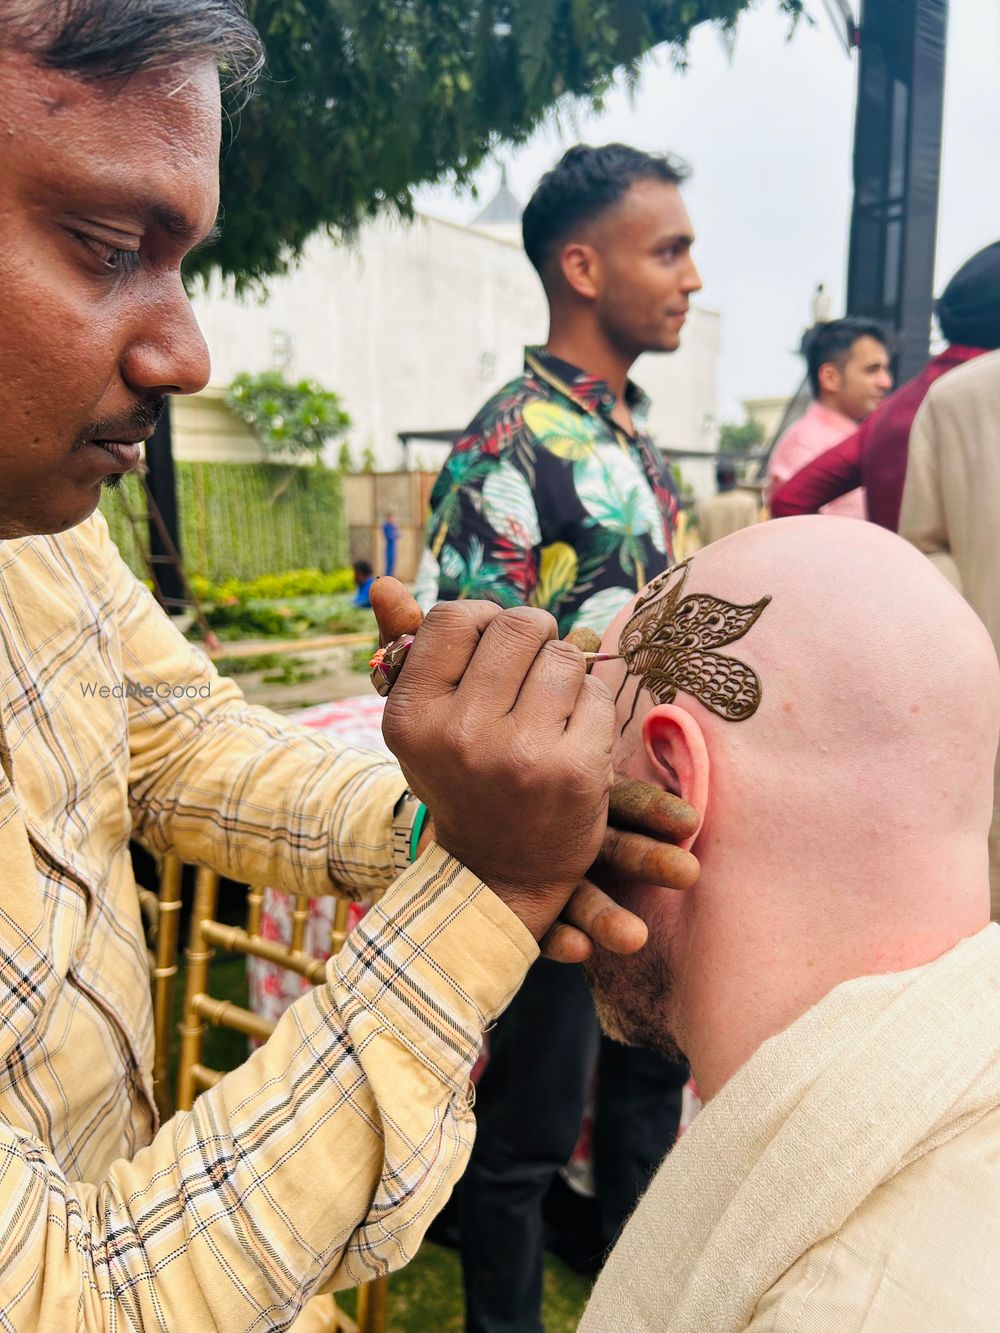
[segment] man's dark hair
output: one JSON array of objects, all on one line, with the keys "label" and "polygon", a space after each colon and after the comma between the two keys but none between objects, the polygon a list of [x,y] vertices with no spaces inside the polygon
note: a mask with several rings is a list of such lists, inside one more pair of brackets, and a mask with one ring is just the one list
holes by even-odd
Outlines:
[{"label": "man's dark hair", "polygon": [[522,221],[524,247],[530,261],[541,277],[558,244],[581,223],[590,221],[619,202],[634,183],[650,179],[677,186],[684,182],[690,174],[688,166],[678,158],[667,155],[650,154],[623,144],[615,143],[596,148],[580,145],[570,148],[555,167],[543,176],[524,211]]},{"label": "man's dark hair", "polygon": [[167,67],[190,56],[211,56],[217,61],[224,89],[248,94],[265,61],[261,39],[247,15],[243,0],[15,0],[12,5],[5,1],[0,19],[0,46],[14,46],[33,56],[41,65],[95,80],[129,76],[144,68]]},{"label": "man's dark hair", "polygon": [[358,560],[353,563],[353,569],[355,574],[362,578],[372,577],[373,571],[372,565],[367,560]]},{"label": "man's dark hair", "polygon": [[806,351],[808,375],[813,398],[818,398],[820,393],[819,372],[822,365],[832,363],[841,371],[848,360],[853,346],[861,337],[869,337],[882,344],[889,351],[891,347],[889,337],[885,329],[877,322],[850,317],[844,317],[821,325],[812,332]]},{"label": "man's dark hair", "polygon": [[717,486],[720,491],[736,488],[736,467],[732,461],[719,461],[716,466],[716,478]]}]

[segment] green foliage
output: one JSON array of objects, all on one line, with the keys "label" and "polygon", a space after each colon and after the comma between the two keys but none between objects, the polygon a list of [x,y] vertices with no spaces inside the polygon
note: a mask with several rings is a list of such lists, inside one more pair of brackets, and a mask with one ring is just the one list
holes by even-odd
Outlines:
[{"label": "green foliage", "polygon": [[[287,639],[321,634],[332,635],[374,630],[374,619],[371,610],[353,607],[353,575],[349,569],[330,575],[319,575],[317,571],[293,571],[289,576],[274,576],[247,582],[229,580],[217,585],[195,575],[190,580],[191,591],[201,605],[209,625],[221,640],[228,641],[246,637],[276,637]],[[341,588],[349,582],[352,591],[321,592],[299,595],[281,595],[279,589],[305,586]]]},{"label": "green foliage", "polygon": [[350,473],[354,471],[354,463],[349,443],[345,441],[341,444],[336,465],[341,472]]},{"label": "green foliage", "polygon": [[228,600],[279,599],[316,596],[330,596],[354,590],[354,570],[346,567],[327,572],[312,568],[293,570],[282,573],[262,575],[250,581],[229,579],[220,584],[214,584],[203,576],[196,574],[190,576],[189,581],[191,588],[201,600],[223,602]]},{"label": "green foliage", "polygon": [[321,673],[311,668],[306,659],[286,652],[268,652],[246,657],[225,657],[217,659],[215,664],[221,675],[228,676],[264,672],[261,683],[287,685],[297,685],[318,678]]},{"label": "green foliage", "polygon": [[[118,489],[114,491],[102,489],[99,507],[109,526],[111,536],[122,556],[134,574],[149,586],[148,570],[142,553],[148,550],[147,512],[144,493],[139,476],[133,472],[125,474]],[[126,510],[136,515],[140,521],[136,528],[128,521]]]},{"label": "green foliage", "polygon": [[671,462],[669,466],[681,503],[688,502],[693,498],[694,493],[692,484],[685,476],[679,463]]},{"label": "green foliage", "polygon": [[[222,197],[226,220],[221,243],[191,258],[190,275],[216,268],[246,285],[284,271],[316,229],[350,230],[387,207],[409,216],[414,186],[451,177],[462,187],[499,142],[523,143],[555,104],[580,99],[597,106],[620,67],[634,86],[642,57],[656,44],[670,43],[678,64],[693,27],[712,20],[731,32],[750,0],[484,0],[336,0],[249,0],[248,9],[267,46],[270,69],[256,96],[237,118],[235,140],[221,158]],[[771,0],[795,20],[803,13],[804,0]]]},{"label": "green foliage", "polygon": [[376,458],[372,447],[369,443],[363,450],[360,471],[364,473],[373,473],[376,469]]},{"label": "green foliage", "polygon": [[[215,666],[221,675],[232,676],[278,669],[287,654],[279,652],[264,652],[246,657],[220,657],[215,660]],[[292,658],[296,662],[303,662],[302,658]]]},{"label": "green foliage", "polygon": [[318,678],[321,673],[310,668],[304,659],[292,657],[286,655],[281,658],[275,669],[263,675],[262,682],[267,684],[294,685],[305,683]]},{"label": "green foliage", "polygon": [[756,418],[751,417],[742,423],[722,423],[720,429],[719,450],[723,453],[749,453],[761,447],[765,442],[764,428]]},{"label": "green foliage", "polygon": [[321,674],[310,667],[303,657],[290,657],[281,654],[281,659],[274,669],[260,677],[261,684],[268,685],[303,685],[310,680],[315,680]]},{"label": "green foliage", "polygon": [[314,455],[318,460],[326,442],[344,434],[352,420],[341,407],[339,397],[311,380],[288,382],[280,371],[266,371],[258,374],[241,373],[234,380],[228,391],[226,401],[231,410],[252,429],[268,454]]},{"label": "green foliage", "polygon": [[[182,556],[188,578],[197,573],[219,584],[230,578],[247,580],[279,570],[299,570],[311,567],[327,572],[344,569],[347,558],[347,538],[340,475],[336,470],[296,467],[281,499],[271,503],[271,497],[288,470],[280,465],[177,462],[176,471]],[[126,476],[122,493],[104,492],[100,505],[125,560],[139,577],[146,577],[139,541],[146,545],[144,500],[138,478]],[[138,534],[129,526],[122,503],[123,497],[132,511],[143,518]]]},{"label": "green foliage", "polygon": [[[287,639],[301,636],[310,628],[308,622],[295,615],[294,609],[286,604],[265,602],[247,603],[234,599],[220,604],[202,603],[202,609],[210,627],[221,641],[233,641],[245,638],[274,638]],[[200,637],[200,627],[194,626],[190,632],[196,637]]]}]

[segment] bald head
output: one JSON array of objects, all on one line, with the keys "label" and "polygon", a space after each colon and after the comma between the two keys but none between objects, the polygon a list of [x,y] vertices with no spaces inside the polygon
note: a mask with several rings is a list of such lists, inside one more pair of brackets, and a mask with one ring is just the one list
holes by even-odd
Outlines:
[{"label": "bald head", "polygon": [[[603,677],[621,689],[619,759],[627,763],[651,729],[647,718],[665,701],[688,713],[703,734],[710,763],[710,798],[703,835],[725,845],[737,836],[717,819],[735,800],[744,813],[767,810],[771,826],[790,834],[795,824],[851,825],[900,833],[929,831],[977,841],[989,825],[993,759],[1000,713],[1000,685],[995,654],[984,628],[968,606],[915,549],[874,524],[806,517],[743,530],[694,556],[671,624],[658,630],[653,619],[645,631],[634,601],[612,624],[601,647],[618,651],[623,633],[641,646],[628,664],[610,663]],[[730,628],[685,641],[683,605],[707,594],[730,606]],[[739,691],[752,690],[754,677],[760,693],[741,721]],[[673,700],[667,700],[664,683],[678,688]]]},{"label": "bald head", "polygon": [[[635,906],[650,924],[650,944],[616,978],[625,984],[657,965],[661,1011],[693,966],[713,968],[713,948],[732,972],[742,951],[784,982],[788,1002],[853,975],[914,965],[943,951],[988,921],[987,838],[992,809],[993,762],[1000,719],[1000,674],[989,636],[968,606],[916,550],[874,524],[819,517],[786,520],[743,530],[695,554],[687,570],[673,573],[659,599],[626,607],[604,636],[603,652],[624,651],[628,660],[596,668],[619,696],[618,770],[677,791],[698,808],[703,820],[694,848],[703,866],[700,883],[684,897],[637,890]],[[651,614],[684,579],[667,613]],[[599,986],[606,959],[599,959],[595,971]]]}]

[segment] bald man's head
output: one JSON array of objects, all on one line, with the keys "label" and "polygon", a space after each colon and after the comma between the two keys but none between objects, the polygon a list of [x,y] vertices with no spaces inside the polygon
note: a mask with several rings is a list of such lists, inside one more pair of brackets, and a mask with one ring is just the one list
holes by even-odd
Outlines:
[{"label": "bald man's head", "polygon": [[626,658],[594,669],[618,694],[617,770],[678,792],[702,813],[695,849],[702,865],[702,880],[685,896],[638,888],[629,903],[650,925],[650,942],[634,959],[596,958],[592,972],[605,1020],[620,1036],[669,1047],[658,1014],[669,1008],[670,991],[689,968],[710,966],[712,940],[781,941],[777,965],[791,964],[820,939],[832,940],[826,959],[871,958],[874,949],[888,964],[942,938],[966,935],[988,920],[986,849],[992,806],[993,761],[1000,718],[1000,674],[989,636],[967,605],[917,551],[876,525],[840,519],[802,518],[749,528],[712,545],[623,610],[606,633],[601,649]]}]

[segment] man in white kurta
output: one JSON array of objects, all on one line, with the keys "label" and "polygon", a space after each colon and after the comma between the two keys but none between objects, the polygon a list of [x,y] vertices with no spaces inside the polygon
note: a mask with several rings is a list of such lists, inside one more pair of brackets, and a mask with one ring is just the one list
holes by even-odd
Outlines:
[{"label": "man in white kurta", "polygon": [[[913,423],[900,519],[899,534],[914,543],[957,587],[989,629],[995,647],[1000,653],[1000,545],[996,539],[1000,506],[1000,351],[978,358],[975,363],[959,368],[955,378],[932,388]],[[1000,922],[1000,765],[996,772],[990,860],[992,918]]]},{"label": "man in white kurta", "polygon": [[581,1326],[588,1333],[736,1333],[996,1333],[1000,1296],[1000,927],[989,924],[987,845],[1000,708],[1000,673],[987,630],[945,580],[906,543],[874,525],[803,517],[740,532],[695,555],[682,589],[676,572],[631,622],[628,608],[610,628],[603,649],[627,655],[598,669],[620,694],[617,767],[680,793],[703,814],[695,845],[703,874],[687,896],[667,900],[636,887],[623,896],[650,926],[647,948],[619,962],[598,950],[589,968],[601,1017],[612,1036],[687,1054],[707,1105],[658,1173],[607,1262]]}]

